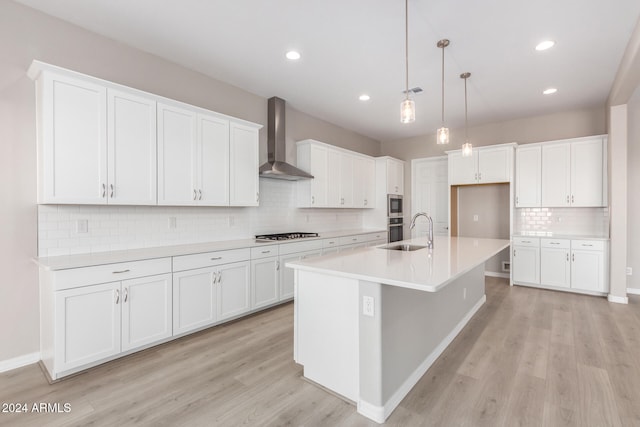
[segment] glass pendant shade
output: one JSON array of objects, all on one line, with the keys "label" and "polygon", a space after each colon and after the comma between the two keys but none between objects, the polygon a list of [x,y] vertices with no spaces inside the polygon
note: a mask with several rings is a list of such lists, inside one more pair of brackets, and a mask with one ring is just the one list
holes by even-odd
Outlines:
[{"label": "glass pendant shade", "polygon": [[401,104],[401,123],[411,123],[415,122],[415,103],[411,98],[406,98]]},{"label": "glass pendant shade", "polygon": [[442,128],[437,129],[437,144],[448,144],[449,142],[449,128],[443,126]]},{"label": "glass pendant shade", "polygon": [[461,152],[463,157],[468,157],[472,156],[473,153],[472,144],[468,142],[465,142],[462,146]]}]

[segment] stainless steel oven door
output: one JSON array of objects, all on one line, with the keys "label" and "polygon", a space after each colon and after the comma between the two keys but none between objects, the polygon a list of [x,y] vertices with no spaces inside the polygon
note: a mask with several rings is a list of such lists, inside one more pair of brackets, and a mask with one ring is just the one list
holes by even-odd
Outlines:
[{"label": "stainless steel oven door", "polygon": [[388,218],[388,243],[396,242],[399,241],[404,240],[403,235],[403,218]]},{"label": "stainless steel oven door", "polygon": [[387,205],[387,217],[403,217],[403,197],[399,195],[388,194]]}]

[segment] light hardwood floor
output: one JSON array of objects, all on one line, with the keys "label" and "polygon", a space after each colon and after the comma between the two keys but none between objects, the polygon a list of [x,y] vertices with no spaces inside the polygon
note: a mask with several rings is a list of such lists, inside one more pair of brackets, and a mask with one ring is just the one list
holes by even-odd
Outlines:
[{"label": "light hardwood floor", "polygon": [[[509,287],[504,279],[487,278],[487,302],[392,414],[386,424],[398,426],[640,426],[640,297],[630,296],[630,305],[611,304],[606,299],[520,287]],[[239,425],[340,426],[377,426],[357,413],[354,407],[301,379],[302,369],[292,361],[293,304],[288,304],[245,319],[208,330],[101,366],[50,386],[36,364],[0,375],[0,402],[32,403],[47,402],[70,403],[72,412],[53,414],[0,414],[0,426],[116,426],[139,425],[162,426],[235,426]]]}]

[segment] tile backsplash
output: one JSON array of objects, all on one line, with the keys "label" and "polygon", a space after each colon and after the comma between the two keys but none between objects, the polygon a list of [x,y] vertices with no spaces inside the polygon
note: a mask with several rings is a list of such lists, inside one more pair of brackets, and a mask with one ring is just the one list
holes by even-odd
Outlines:
[{"label": "tile backsplash", "polygon": [[542,235],[547,233],[599,237],[609,237],[609,222],[610,220],[608,208],[521,208],[515,210],[514,221],[514,233],[538,233]]},{"label": "tile backsplash", "polygon": [[[299,231],[317,232],[362,228],[362,211],[355,209],[296,209],[296,186],[294,182],[260,179],[260,207],[197,207],[42,205],[38,206],[38,256],[50,256],[76,254],[225,240],[250,238],[257,234]],[[78,232],[83,222],[87,224],[86,232]],[[170,228],[170,222],[175,218],[175,228]]]}]

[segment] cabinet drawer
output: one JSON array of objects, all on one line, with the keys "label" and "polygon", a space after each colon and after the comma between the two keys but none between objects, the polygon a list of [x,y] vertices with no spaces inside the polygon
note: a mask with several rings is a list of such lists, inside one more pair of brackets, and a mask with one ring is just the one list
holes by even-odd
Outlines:
[{"label": "cabinet drawer", "polygon": [[574,250],[578,249],[583,250],[604,251],[605,247],[605,242],[601,240],[571,240],[571,248]]},{"label": "cabinet drawer", "polygon": [[260,246],[251,248],[251,259],[257,259],[276,256],[279,254],[278,245],[270,245],[266,246]]},{"label": "cabinet drawer", "polygon": [[314,240],[279,244],[279,254],[283,255],[301,252],[320,250],[323,246],[323,241],[318,239]]},{"label": "cabinet drawer", "polygon": [[365,235],[363,235],[364,241],[370,242],[379,240],[383,240],[386,241],[387,239],[387,233],[385,232],[381,232],[377,233],[369,233]]},{"label": "cabinet drawer", "polygon": [[135,278],[167,273],[171,273],[171,257],[164,258],[109,264],[55,271],[53,275],[53,290],[59,290],[68,289],[97,284],[118,281]]},{"label": "cabinet drawer", "polygon": [[540,246],[544,248],[550,248],[569,249],[570,247],[570,240],[566,239],[540,239]]},{"label": "cabinet drawer", "polygon": [[322,244],[322,248],[324,249],[336,247],[340,246],[340,242],[338,238],[335,238],[331,239],[327,239],[323,240]]},{"label": "cabinet drawer", "polygon": [[218,251],[198,254],[173,257],[173,272],[200,268],[242,261],[246,261],[250,260],[251,254],[250,248],[241,248],[243,249],[238,249],[223,251]]},{"label": "cabinet drawer", "polygon": [[365,235],[351,235],[353,236],[348,236],[340,237],[339,240],[339,245],[341,246],[354,244],[366,242],[367,241]]},{"label": "cabinet drawer", "polygon": [[536,237],[513,237],[513,245],[516,246],[520,246],[539,247],[540,245],[540,239]]}]

